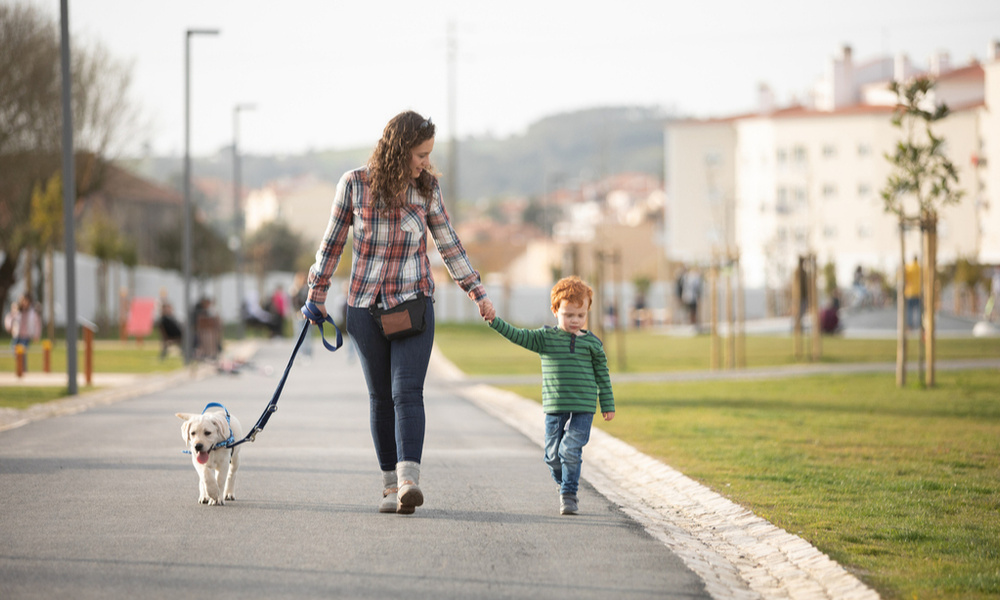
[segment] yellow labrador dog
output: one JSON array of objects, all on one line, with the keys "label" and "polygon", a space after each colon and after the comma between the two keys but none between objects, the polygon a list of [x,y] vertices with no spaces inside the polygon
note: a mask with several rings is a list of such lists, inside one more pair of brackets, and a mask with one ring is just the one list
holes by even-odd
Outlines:
[{"label": "yellow labrador dog", "polygon": [[[238,420],[229,414],[225,407],[216,403],[210,403],[202,414],[179,413],[175,415],[184,421],[181,430],[182,436],[192,457],[193,464],[200,477],[198,501],[203,504],[216,505],[224,505],[226,500],[235,500],[235,476],[239,466],[240,445],[227,449],[226,444],[242,438],[242,429]],[[208,410],[218,406],[221,410]]]}]

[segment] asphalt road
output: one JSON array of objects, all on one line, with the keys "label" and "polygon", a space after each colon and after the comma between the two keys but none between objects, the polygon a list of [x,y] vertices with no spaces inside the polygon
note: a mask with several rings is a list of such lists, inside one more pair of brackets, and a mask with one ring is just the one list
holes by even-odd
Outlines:
[{"label": "asphalt road", "polygon": [[0,598],[92,598],[111,599],[203,597],[238,598],[708,598],[703,583],[665,546],[584,481],[580,490],[581,515],[559,516],[557,495],[535,443],[459,396],[445,384],[429,383],[425,396],[428,425],[421,483],[427,502],[412,516],[376,513],[381,485],[368,428],[367,395],[360,369],[344,350],[331,355],[318,346],[311,362],[296,363],[274,416],[255,443],[243,445],[236,500],[221,507],[199,505],[196,473],[183,449],[177,412],[199,412],[209,402],[221,402],[249,428],[269,401],[292,346],[290,340],[265,344],[256,355],[255,368],[236,375],[217,375],[75,414],[37,421],[0,433]]}]

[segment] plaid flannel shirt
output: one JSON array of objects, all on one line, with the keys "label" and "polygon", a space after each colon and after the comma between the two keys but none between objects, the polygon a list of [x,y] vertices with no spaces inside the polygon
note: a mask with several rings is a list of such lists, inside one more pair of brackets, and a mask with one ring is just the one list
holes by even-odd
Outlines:
[{"label": "plaid flannel shirt", "polygon": [[428,229],[450,275],[469,296],[477,302],[487,296],[479,274],[472,266],[443,205],[440,187],[435,183],[431,200],[422,197],[412,185],[406,191],[407,205],[390,214],[381,214],[374,205],[367,179],[367,168],[360,168],[344,174],[338,185],[328,225],[309,275],[309,300],[319,304],[324,303],[329,290],[331,278],[339,263],[349,230],[353,226],[353,260],[347,304],[364,309],[374,304],[380,293],[388,309],[413,297],[420,291],[429,296],[433,296],[434,284],[426,251]]}]

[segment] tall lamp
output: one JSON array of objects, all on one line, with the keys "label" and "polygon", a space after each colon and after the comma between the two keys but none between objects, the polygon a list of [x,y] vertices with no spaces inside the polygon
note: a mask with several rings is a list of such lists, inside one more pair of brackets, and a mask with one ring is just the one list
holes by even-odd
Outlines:
[{"label": "tall lamp", "polygon": [[191,281],[192,247],[191,169],[190,150],[190,51],[192,35],[219,35],[219,29],[187,29],[185,37],[185,144],[184,167],[184,219],[183,242],[184,308],[184,319],[187,324],[183,338],[184,348],[184,360],[186,365],[193,357],[193,338],[196,325],[192,317],[190,293]]}]

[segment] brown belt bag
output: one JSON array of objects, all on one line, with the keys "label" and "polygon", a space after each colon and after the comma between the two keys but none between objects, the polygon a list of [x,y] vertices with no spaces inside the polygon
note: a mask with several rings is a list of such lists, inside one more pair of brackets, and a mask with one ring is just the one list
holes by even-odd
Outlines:
[{"label": "brown belt bag", "polygon": [[375,305],[369,306],[369,311],[385,337],[389,340],[399,339],[422,333],[426,327],[426,296],[420,291],[416,298],[404,302],[390,309],[383,309]]}]

